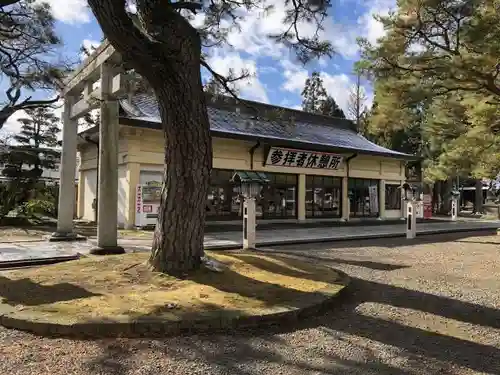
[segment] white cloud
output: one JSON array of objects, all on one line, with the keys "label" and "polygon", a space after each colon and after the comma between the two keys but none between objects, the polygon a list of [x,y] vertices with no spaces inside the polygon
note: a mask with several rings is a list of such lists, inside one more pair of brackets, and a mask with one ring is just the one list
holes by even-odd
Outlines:
[{"label": "white cloud", "polygon": [[[332,96],[341,109],[347,114],[349,95],[354,86],[354,80],[346,74],[338,74],[334,75],[324,72],[320,72],[320,75],[323,81],[323,84],[328,94]],[[300,95],[304,87],[305,82],[309,75],[308,71],[300,66],[295,65],[289,61],[286,60],[281,63],[284,69],[284,73],[285,81],[282,87],[283,90]],[[367,97],[367,107],[370,108],[373,101],[373,95],[370,93],[366,93]]]},{"label": "white cloud", "polygon": [[226,52],[224,53],[218,52],[209,57],[208,61],[212,69],[213,69],[218,73],[225,75],[229,74],[230,68],[237,75],[246,70],[250,75],[247,79],[243,79],[235,82],[235,86],[239,91],[241,96],[248,99],[264,102],[269,102],[265,86],[259,79],[258,71],[256,62],[253,60],[243,59],[237,52]]},{"label": "white cloud", "polygon": [[[240,17],[238,27],[231,27],[230,23],[225,21],[220,24],[228,30],[227,42],[235,51],[243,51],[254,56],[270,56],[279,60],[287,51],[284,45],[271,39],[268,35],[280,35],[288,29],[289,24],[283,22],[287,11],[292,8],[292,4],[287,5],[281,1],[265,0],[262,7],[257,7],[247,10],[242,7],[237,13]],[[340,54],[350,57],[356,55],[357,47],[353,30],[340,23],[335,23],[332,17],[328,17],[323,22],[323,29],[318,32],[319,38],[329,40]],[[302,38],[313,37],[317,31],[315,22],[302,21],[297,24]],[[191,23],[197,27],[202,26],[204,19],[204,13],[194,17]],[[261,9],[271,4],[274,8],[266,13]]]},{"label": "white cloud", "polygon": [[376,15],[387,16],[391,10],[395,9],[397,4],[395,0],[369,0],[367,3],[368,9],[363,15],[359,17],[358,21],[358,25],[362,28],[363,32],[362,31],[361,36],[366,38],[370,43],[375,44],[377,40],[385,35],[386,31],[385,31],[382,23],[378,21],[373,17]]},{"label": "white cloud", "polygon": [[27,116],[26,112],[23,110],[18,110],[20,111],[16,111],[12,116],[11,115],[4,125],[1,130],[2,133],[7,135],[11,135],[16,134],[20,131],[21,125],[18,120]]},{"label": "white cloud", "polygon": [[286,91],[293,92],[300,94],[304,88],[305,82],[309,75],[308,71],[302,66],[297,64],[292,63],[290,60],[284,60],[280,62],[283,69],[283,74],[285,81],[281,88]]},{"label": "white cloud", "polygon": [[348,107],[348,103],[349,93],[353,84],[353,83],[349,76],[345,74],[331,75],[322,71],[320,74],[323,81],[324,86],[329,95],[331,95],[335,100],[338,106],[346,113]]},{"label": "white cloud", "polygon": [[[88,39],[84,39],[82,43],[83,48],[90,53],[92,53],[101,43],[100,41]],[[82,52],[80,53],[80,57],[83,61],[86,57],[87,59],[87,54]]]},{"label": "white cloud", "polygon": [[52,13],[56,20],[66,23],[70,24],[87,23],[91,21],[89,9],[87,7],[87,0],[36,0],[36,2],[41,3],[48,3],[51,7]]}]

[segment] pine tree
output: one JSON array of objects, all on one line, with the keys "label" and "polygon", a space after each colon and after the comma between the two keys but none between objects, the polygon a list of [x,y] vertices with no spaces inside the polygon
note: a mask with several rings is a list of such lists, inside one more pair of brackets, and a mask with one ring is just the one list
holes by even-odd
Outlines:
[{"label": "pine tree", "polygon": [[[265,16],[273,11],[273,3],[262,0],[240,1],[229,0],[203,1],[168,1],[160,0],[134,1],[134,11],[130,9],[128,1],[103,0],[87,0],[108,41],[124,59],[128,66],[146,79],[157,97],[165,142],[165,169],[163,187],[164,194],[158,217],[149,264],[156,271],[179,275],[200,267],[204,249],[204,229],[206,198],[212,165],[212,148],[206,98],[202,86],[201,67],[221,83],[228,92],[232,92],[228,78],[214,69],[207,58],[211,47],[225,45],[230,27],[238,27],[242,19],[241,12],[256,11]],[[286,8],[282,21],[283,31],[269,34],[279,47],[291,49],[299,61],[305,63],[321,56],[332,56],[333,46],[325,37],[322,22],[327,19],[332,1],[284,1],[278,2]],[[197,13],[204,22],[198,28],[189,22]],[[186,159],[186,154],[195,156]]]},{"label": "pine tree", "polygon": [[320,113],[321,105],[323,101],[327,99],[327,93],[323,85],[323,82],[318,72],[313,72],[311,77],[307,78],[304,88],[302,92],[302,109],[307,112],[314,113]]},{"label": "pine tree", "polygon": [[345,115],[341,108],[338,106],[333,97],[328,95],[325,100],[321,102],[320,106],[319,113],[326,116],[341,118],[345,118]]},{"label": "pine tree", "polygon": [[28,93],[37,89],[52,90],[60,88],[64,74],[70,70],[67,63],[55,58],[58,48],[62,45],[60,40],[55,33],[55,21],[48,4],[34,0],[24,0],[22,1],[7,1],[0,8],[1,37],[0,42],[0,68],[2,81],[6,84],[5,94],[0,106],[0,130],[10,116],[19,110],[44,106],[52,106],[59,98],[37,100]]},{"label": "pine tree", "polygon": [[491,95],[496,102],[500,102],[500,81],[498,80],[500,71],[500,30],[497,26],[500,21],[500,0],[452,0],[430,1],[400,0],[398,4],[398,10],[385,17],[379,17],[387,31],[386,35],[374,46],[365,40],[361,40],[362,54],[369,64],[372,73],[379,77],[389,78],[413,76],[435,96],[446,95],[450,92],[470,92],[486,96]]},{"label": "pine tree", "polygon": [[322,78],[318,72],[313,72],[309,78],[307,78],[302,94],[303,99],[302,104],[302,109],[307,112],[320,114],[333,117],[345,118],[344,114],[333,98],[329,95],[324,87]]},{"label": "pine tree", "polygon": [[6,167],[2,172],[4,176],[23,181],[32,186],[38,182],[44,170],[52,170],[56,169],[59,161],[60,152],[56,149],[58,145],[57,136],[60,131],[59,124],[59,119],[50,108],[41,107],[26,110],[27,116],[18,120],[22,126],[20,132],[13,137],[17,145],[15,147],[11,147],[4,157],[6,162]]}]

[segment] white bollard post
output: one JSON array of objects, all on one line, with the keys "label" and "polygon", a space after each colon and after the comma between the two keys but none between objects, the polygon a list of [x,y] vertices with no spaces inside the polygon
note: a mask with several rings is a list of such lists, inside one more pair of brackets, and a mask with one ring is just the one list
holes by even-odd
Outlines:
[{"label": "white bollard post", "polygon": [[416,202],[412,201],[407,201],[407,210],[406,231],[406,238],[409,239],[414,239],[416,236],[416,214],[415,210]]},{"label": "white bollard post", "polygon": [[255,198],[245,198],[244,202],[243,213],[243,249],[246,250],[251,249],[255,249],[256,243],[256,202]]},{"label": "white bollard post", "polygon": [[458,199],[456,198],[452,198],[451,203],[451,219],[452,221],[456,221],[458,216]]}]

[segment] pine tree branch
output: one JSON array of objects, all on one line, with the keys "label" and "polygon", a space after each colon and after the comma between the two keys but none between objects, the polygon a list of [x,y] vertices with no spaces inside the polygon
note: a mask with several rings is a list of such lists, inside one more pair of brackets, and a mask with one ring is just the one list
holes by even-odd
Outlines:
[{"label": "pine tree branch", "polygon": [[176,10],[180,10],[185,9],[190,11],[194,14],[198,13],[196,12],[202,9],[202,5],[201,3],[197,3],[181,1],[182,2],[171,3],[168,5],[172,8]]},{"label": "pine tree branch", "polygon": [[57,98],[46,100],[31,100],[31,97],[26,98],[26,99],[19,103],[11,102],[3,107],[0,111],[0,130],[4,126],[9,117],[13,115],[16,111],[24,109],[42,107],[50,107],[59,100],[59,96],[55,97]]},{"label": "pine tree branch", "polygon": [[12,5],[17,3],[21,1],[19,0],[0,0],[0,7],[2,7]]},{"label": "pine tree branch", "polygon": [[[107,38],[111,43],[122,55],[125,60],[132,60],[139,55],[149,55],[158,53],[157,46],[153,39],[145,31],[140,25],[135,16],[129,15],[126,11],[126,0],[88,0],[89,5],[93,12]],[[126,54],[129,50],[134,50],[133,54]],[[148,67],[144,66],[145,70]]]},{"label": "pine tree branch", "polygon": [[209,71],[216,81],[220,83],[225,90],[235,99],[239,102],[241,101],[238,95],[228,84],[250,77],[248,73],[244,73],[238,77],[228,78],[221,74],[217,72],[202,58],[200,64]]}]

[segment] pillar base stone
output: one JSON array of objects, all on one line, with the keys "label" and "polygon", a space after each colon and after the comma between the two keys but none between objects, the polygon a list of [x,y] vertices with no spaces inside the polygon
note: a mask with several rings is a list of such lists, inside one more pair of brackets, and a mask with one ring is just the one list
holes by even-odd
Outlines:
[{"label": "pillar base stone", "polygon": [[97,247],[90,250],[90,254],[95,255],[112,255],[123,254],[125,253],[125,249],[123,247],[119,246],[106,246],[104,247]]},{"label": "pillar base stone", "polygon": [[82,241],[87,239],[87,238],[76,233],[72,232],[53,232],[48,239],[48,241],[53,242],[59,242],[68,241],[66,242],[73,241]]}]

